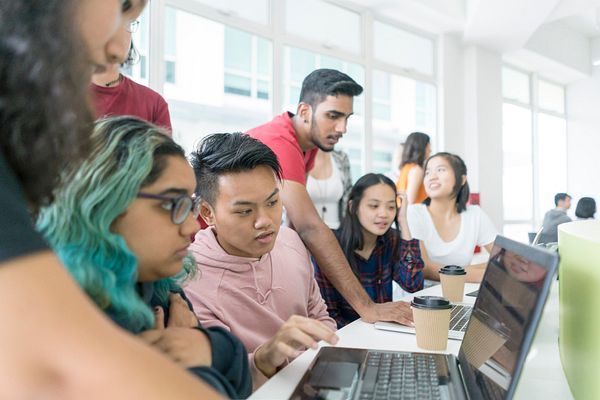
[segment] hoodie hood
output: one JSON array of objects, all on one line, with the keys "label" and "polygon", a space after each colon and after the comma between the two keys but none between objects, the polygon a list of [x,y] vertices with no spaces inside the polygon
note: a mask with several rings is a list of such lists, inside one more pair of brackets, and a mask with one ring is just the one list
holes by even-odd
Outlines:
[{"label": "hoodie hood", "polygon": [[230,255],[221,247],[217,240],[213,228],[209,228],[201,230],[196,234],[194,243],[191,244],[190,248],[196,261],[201,265],[215,268],[219,268],[236,272],[245,272],[251,269],[253,265],[255,267],[269,261],[270,253],[264,254],[260,259]]},{"label": "hoodie hood", "polygon": [[226,271],[230,271],[239,275],[242,279],[247,281],[248,285],[241,288],[252,288],[256,295],[256,301],[263,306],[269,299],[273,291],[282,288],[273,286],[273,265],[271,253],[266,253],[260,259],[230,255],[221,247],[216,238],[214,230],[211,227],[198,232],[190,248],[198,264],[198,269],[201,273],[208,268],[220,269]]}]

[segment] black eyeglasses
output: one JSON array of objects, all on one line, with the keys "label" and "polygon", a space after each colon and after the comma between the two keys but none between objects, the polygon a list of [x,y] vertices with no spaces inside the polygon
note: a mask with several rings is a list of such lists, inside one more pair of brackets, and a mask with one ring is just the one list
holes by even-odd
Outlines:
[{"label": "black eyeglasses", "polygon": [[200,197],[191,197],[186,195],[172,196],[168,196],[139,192],[136,197],[143,198],[161,200],[163,201],[162,207],[167,210],[171,210],[171,219],[174,224],[179,225],[183,223],[187,218],[190,212],[192,212],[193,216],[197,217],[199,213]]}]

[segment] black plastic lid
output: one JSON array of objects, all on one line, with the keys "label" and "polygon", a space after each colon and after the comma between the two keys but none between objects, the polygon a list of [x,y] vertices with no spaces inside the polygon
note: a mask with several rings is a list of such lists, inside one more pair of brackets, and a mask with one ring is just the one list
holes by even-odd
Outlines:
[{"label": "black plastic lid", "polygon": [[423,309],[433,309],[438,310],[449,309],[452,307],[450,301],[444,297],[434,296],[415,296],[412,301],[411,304],[412,307]]},{"label": "black plastic lid", "polygon": [[445,266],[438,271],[440,274],[451,275],[464,275],[467,273],[466,272],[463,267],[462,267],[455,265],[447,265],[449,266]]}]

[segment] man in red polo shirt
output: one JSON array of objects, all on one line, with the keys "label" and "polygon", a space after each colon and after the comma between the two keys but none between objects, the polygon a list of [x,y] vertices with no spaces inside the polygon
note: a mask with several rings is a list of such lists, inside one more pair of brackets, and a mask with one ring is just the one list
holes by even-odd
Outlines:
[{"label": "man in red polo shirt", "polygon": [[247,132],[250,136],[257,138],[271,148],[277,156],[282,169],[283,182],[281,196],[286,213],[287,223],[295,229],[328,279],[352,306],[362,319],[368,322],[383,321],[394,321],[408,325],[412,325],[412,313],[408,304],[391,303],[377,304],[372,301],[353,273],[335,237],[319,216],[306,190],[306,175],[313,166],[318,149],[329,153],[346,131],[348,118],[353,114],[353,97],[362,94],[363,88],[347,75],[333,69],[320,69],[312,72],[304,79],[296,114],[286,112],[276,117],[268,123],[252,129]]}]

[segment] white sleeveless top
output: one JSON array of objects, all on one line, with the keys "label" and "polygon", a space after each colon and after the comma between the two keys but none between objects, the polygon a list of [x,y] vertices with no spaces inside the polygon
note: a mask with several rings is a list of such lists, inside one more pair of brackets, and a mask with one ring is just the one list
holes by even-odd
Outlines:
[{"label": "white sleeveless top", "polygon": [[442,265],[453,265],[466,266],[470,265],[474,254],[475,246],[484,246],[493,242],[498,232],[490,219],[480,207],[475,205],[468,205],[465,211],[460,213],[461,223],[458,235],[450,242],[443,241],[436,229],[426,205],[422,204],[409,205],[407,212],[407,218],[410,231],[414,238],[423,242],[431,262]]},{"label": "white sleeveless top", "polygon": [[343,186],[341,174],[337,165],[332,156],[330,155],[331,159],[332,173],[330,177],[326,179],[316,179],[309,175],[307,181],[306,188],[309,195],[312,200],[319,215],[330,229],[336,229],[340,226],[339,213],[339,202],[343,195]]}]

